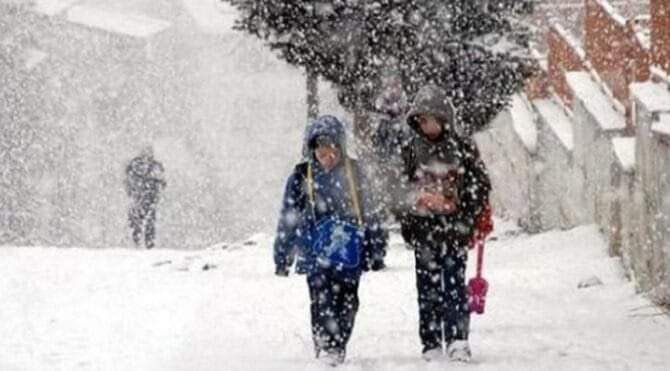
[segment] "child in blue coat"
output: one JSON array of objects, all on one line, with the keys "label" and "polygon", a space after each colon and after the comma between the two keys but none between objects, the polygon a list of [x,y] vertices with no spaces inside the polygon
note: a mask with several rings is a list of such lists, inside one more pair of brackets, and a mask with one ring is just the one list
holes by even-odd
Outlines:
[{"label": "child in blue coat", "polygon": [[[335,116],[322,116],[313,122],[307,132],[307,160],[296,165],[288,179],[274,247],[274,258],[277,276],[287,276],[297,250],[304,257],[303,266],[306,273],[311,305],[311,326],[316,356],[329,365],[336,366],[344,361],[346,346],[351,334],[359,304],[358,291],[361,272],[379,265],[374,263],[383,257],[387,241],[387,233],[382,227],[377,211],[370,200],[370,189],[357,163],[346,155],[346,138],[344,125]],[[343,237],[346,241],[339,254],[334,254],[334,249],[328,249]],[[334,228],[332,234],[323,232],[333,225],[345,225],[350,226],[342,229]],[[349,236],[342,231],[353,229],[357,230]]]}]

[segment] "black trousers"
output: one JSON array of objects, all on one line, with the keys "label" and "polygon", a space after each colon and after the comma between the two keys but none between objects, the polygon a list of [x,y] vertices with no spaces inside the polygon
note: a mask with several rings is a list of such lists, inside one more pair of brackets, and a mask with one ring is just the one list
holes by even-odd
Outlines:
[{"label": "black trousers", "polygon": [[312,334],[317,354],[322,350],[329,353],[337,353],[343,355],[353,330],[355,319],[359,306],[358,289],[360,279],[353,279],[344,281],[335,279],[325,273],[310,273],[307,277],[310,298],[311,322]]},{"label": "black trousers", "polygon": [[156,203],[150,202],[141,202],[133,205],[129,211],[129,222],[134,243],[138,246],[143,242],[148,250],[154,246],[156,213]]},{"label": "black trousers", "polygon": [[425,238],[414,237],[408,241],[414,249],[420,323],[419,332],[424,351],[441,347],[443,343],[448,344],[455,340],[467,340],[468,336],[470,319],[467,294],[465,272],[467,261],[467,243],[456,238],[450,238],[442,242],[438,242]]}]

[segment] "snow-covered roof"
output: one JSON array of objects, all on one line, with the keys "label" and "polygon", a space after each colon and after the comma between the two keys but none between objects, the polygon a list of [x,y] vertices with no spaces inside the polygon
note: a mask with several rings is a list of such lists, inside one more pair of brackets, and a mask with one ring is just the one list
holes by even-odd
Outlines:
[{"label": "snow-covered roof", "polygon": [[670,113],[659,114],[659,120],[656,122],[652,124],[652,131],[656,133],[670,137]]},{"label": "snow-covered roof", "polygon": [[633,171],[635,168],[635,149],[636,141],[634,137],[616,137],[612,138],[612,142],[616,158],[621,165],[623,170],[627,172]]},{"label": "snow-covered roof", "polygon": [[568,84],[575,95],[582,103],[588,112],[594,117],[601,129],[606,130],[618,130],[625,129],[626,125],[624,116],[618,112],[614,107],[614,103],[605,94],[597,83],[593,80],[588,72],[583,71],[567,72],[566,77]]},{"label": "snow-covered roof", "polygon": [[666,111],[670,111],[670,92],[665,84],[650,82],[643,82],[641,83],[634,83],[630,85],[631,93],[635,99],[645,106],[647,110],[651,112]]},{"label": "snow-covered roof", "polygon": [[230,5],[219,0],[181,0],[185,8],[191,15],[201,30],[206,33],[219,34],[233,32],[232,28],[238,15],[237,11]]},{"label": "snow-covered roof", "polygon": [[66,18],[70,22],[114,33],[118,33],[135,37],[148,37],[165,30],[171,25],[167,21],[136,14],[126,14],[85,6],[74,6],[68,10]]},{"label": "snow-covered roof", "polygon": [[39,13],[51,16],[56,15],[66,10],[73,5],[82,0],[34,0],[33,10],[38,13]]},{"label": "snow-covered roof", "polygon": [[540,99],[532,101],[538,113],[548,125],[558,138],[563,145],[568,151],[572,151],[574,147],[574,138],[572,122],[563,109],[556,102],[551,99]]},{"label": "snow-covered roof", "polygon": [[530,152],[535,153],[537,149],[537,129],[533,114],[524,98],[518,94],[515,94],[512,98],[512,103],[509,110],[512,118],[512,124],[515,131],[525,146]]}]

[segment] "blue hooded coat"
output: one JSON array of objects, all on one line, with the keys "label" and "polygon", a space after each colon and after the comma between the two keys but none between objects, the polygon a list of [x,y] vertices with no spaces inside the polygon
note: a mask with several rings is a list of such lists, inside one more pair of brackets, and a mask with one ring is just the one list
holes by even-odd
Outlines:
[{"label": "blue hooded coat", "polygon": [[[274,247],[274,260],[278,272],[287,272],[293,261],[296,253],[300,253],[304,258],[302,269],[309,274],[325,269],[316,265],[316,256],[312,250],[313,239],[312,235],[314,227],[323,217],[330,216],[353,223],[357,223],[357,219],[345,166],[346,146],[346,137],[344,125],[335,116],[321,116],[308,127],[306,134],[305,161],[297,164],[287,181]],[[375,210],[371,197],[369,185],[356,161],[349,159],[355,180],[365,233],[363,247],[362,262],[357,274],[362,270],[367,270],[375,260],[383,257],[388,237],[387,233],[382,227],[379,217],[379,210]],[[325,137],[338,146],[342,155],[342,160],[330,171],[325,170],[316,159],[314,153],[316,138]],[[315,205],[311,203],[306,179],[308,164],[311,164]]]}]

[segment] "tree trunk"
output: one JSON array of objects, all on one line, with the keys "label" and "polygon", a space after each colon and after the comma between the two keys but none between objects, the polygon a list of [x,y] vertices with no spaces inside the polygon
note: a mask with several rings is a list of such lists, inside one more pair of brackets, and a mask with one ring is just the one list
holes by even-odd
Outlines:
[{"label": "tree trunk", "polygon": [[306,96],[307,104],[307,115],[308,121],[310,121],[317,118],[319,113],[319,107],[318,84],[318,75],[310,71],[307,71],[306,84],[307,98]]}]

